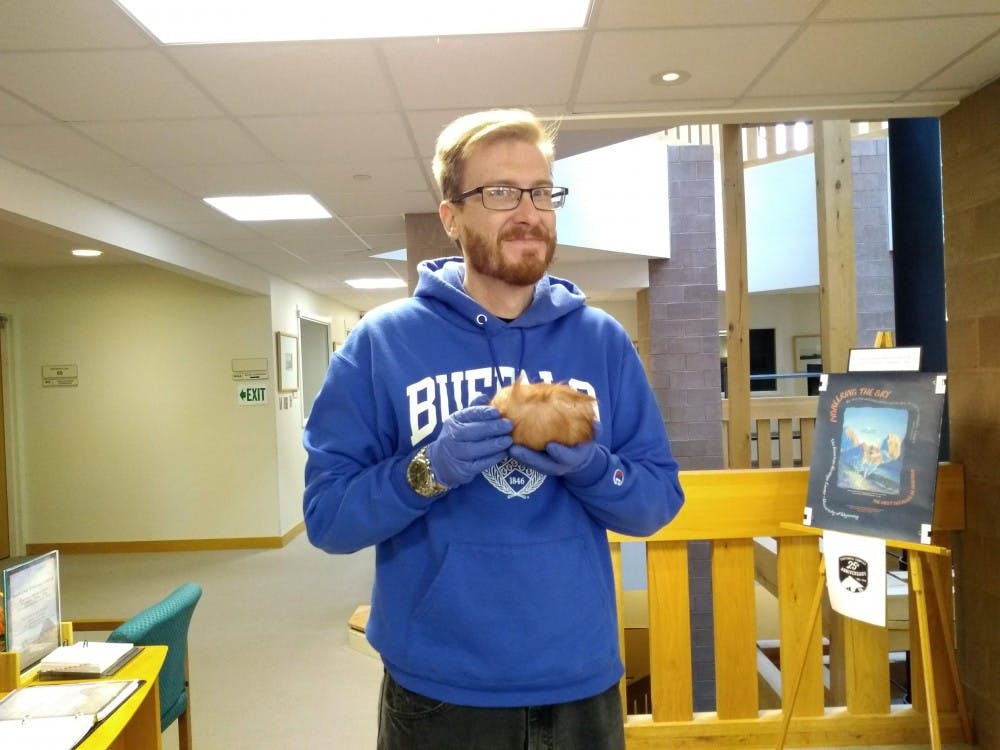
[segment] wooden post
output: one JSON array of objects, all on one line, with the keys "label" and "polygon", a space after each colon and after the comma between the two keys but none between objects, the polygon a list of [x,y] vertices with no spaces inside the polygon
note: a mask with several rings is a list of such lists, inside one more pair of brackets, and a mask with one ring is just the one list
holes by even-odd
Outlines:
[{"label": "wooden post", "polygon": [[751,468],[750,433],[750,417],[749,314],[745,198],[741,128],[737,125],[722,125],[721,165],[723,188],[723,215],[725,251],[727,358],[729,417],[728,441],[727,448],[729,468]]},{"label": "wooden post", "polygon": [[849,121],[822,121],[814,123],[817,215],[818,229],[821,345],[824,370],[828,372],[843,372],[847,370],[849,352],[857,341],[855,247],[853,217],[851,136]]}]

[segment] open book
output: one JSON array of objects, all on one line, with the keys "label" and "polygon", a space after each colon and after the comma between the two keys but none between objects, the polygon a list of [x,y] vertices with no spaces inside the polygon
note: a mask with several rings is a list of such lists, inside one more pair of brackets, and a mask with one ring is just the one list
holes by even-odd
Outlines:
[{"label": "open book", "polygon": [[39,676],[44,679],[68,679],[78,677],[99,677],[112,675],[125,663],[138,653],[139,648],[130,643],[120,643],[93,641],[82,641],[69,646],[60,646],[41,659],[40,664]]},{"label": "open book", "polygon": [[103,680],[98,681],[26,686],[12,691],[0,701],[0,748],[42,748],[57,750],[72,748],[98,723],[106,718],[140,687],[141,680]]}]

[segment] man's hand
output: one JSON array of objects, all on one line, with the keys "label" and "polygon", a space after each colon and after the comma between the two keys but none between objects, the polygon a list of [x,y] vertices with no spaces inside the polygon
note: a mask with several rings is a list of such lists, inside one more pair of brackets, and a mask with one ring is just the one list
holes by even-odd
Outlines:
[{"label": "man's hand", "polygon": [[521,463],[542,473],[553,476],[572,476],[590,468],[592,463],[600,456],[596,441],[592,440],[573,446],[568,446],[553,442],[548,443],[544,452],[536,451],[521,445],[515,445],[510,448],[509,454]]},{"label": "man's hand", "polygon": [[452,488],[468,483],[484,470],[504,459],[512,441],[510,434],[513,426],[509,420],[500,417],[499,409],[485,405],[474,405],[455,412],[445,421],[437,438],[428,446],[427,455],[436,479],[441,483]]}]

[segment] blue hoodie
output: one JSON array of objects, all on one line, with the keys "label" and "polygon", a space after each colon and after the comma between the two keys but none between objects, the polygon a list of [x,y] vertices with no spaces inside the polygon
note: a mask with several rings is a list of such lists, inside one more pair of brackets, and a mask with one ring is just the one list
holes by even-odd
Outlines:
[{"label": "blue hoodie", "polygon": [[[303,513],[310,542],[329,553],[349,553],[375,544],[376,571],[367,636],[395,680],[410,690],[451,704],[489,707],[526,706],[566,702],[596,695],[622,678],[616,607],[607,529],[638,536],[650,535],[674,517],[684,500],[662,419],[630,337],[611,316],[584,304],[584,296],[574,284],[547,275],[537,283],[530,307],[511,323],[494,317],[463,291],[461,258],[421,262],[415,296],[380,307],[363,318],[334,357],[303,434],[308,458]],[[419,496],[406,482],[406,467],[417,450],[434,439],[447,416],[514,379],[563,382],[597,397],[600,419],[599,456],[588,476],[568,480],[539,473],[509,458],[435,500]]]}]

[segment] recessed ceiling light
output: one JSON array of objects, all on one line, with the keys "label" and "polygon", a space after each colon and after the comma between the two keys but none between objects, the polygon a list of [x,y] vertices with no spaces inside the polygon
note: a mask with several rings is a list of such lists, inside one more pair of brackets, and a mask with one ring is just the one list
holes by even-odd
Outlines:
[{"label": "recessed ceiling light", "polygon": [[238,221],[260,221],[325,219],[333,217],[312,195],[302,194],[287,194],[286,195],[230,196],[206,197],[204,201],[221,212]]},{"label": "recessed ceiling light", "polygon": [[346,283],[353,288],[360,289],[385,289],[402,288],[407,286],[407,282],[397,277],[384,277],[382,278],[369,278],[347,279]]},{"label": "recessed ceiling light", "polygon": [[291,0],[247,2],[240,0],[116,0],[120,6],[163,44],[185,44],[429,36],[518,32],[582,28],[587,19],[591,0],[507,0],[503,3],[470,3],[465,0],[367,0],[361,3],[335,2],[328,0]]},{"label": "recessed ceiling light", "polygon": [[71,251],[73,256],[80,257],[98,257],[102,255],[103,251],[95,249],[88,249],[81,248],[77,249],[74,249]]},{"label": "recessed ceiling light", "polygon": [[666,85],[664,86],[677,85],[686,82],[691,77],[688,72],[680,70],[668,70],[656,73],[651,78],[651,82],[657,85]]}]

